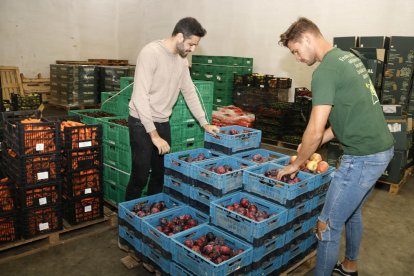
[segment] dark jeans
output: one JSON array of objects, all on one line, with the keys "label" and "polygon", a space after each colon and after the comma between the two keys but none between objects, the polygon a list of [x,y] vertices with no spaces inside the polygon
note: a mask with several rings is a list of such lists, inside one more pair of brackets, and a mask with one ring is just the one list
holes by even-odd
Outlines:
[{"label": "dark jeans", "polygon": [[[154,145],[149,135],[142,124],[139,119],[129,116],[128,121],[132,159],[132,165],[130,179],[126,190],[126,194],[125,198],[127,201],[141,197],[141,194],[147,182],[150,169],[151,169],[151,177],[148,186],[147,194],[150,195],[156,194],[162,192],[164,175],[164,155],[159,155],[158,150]],[[169,122],[164,123],[155,123],[156,129],[160,137],[167,141],[171,146],[171,131]]]}]

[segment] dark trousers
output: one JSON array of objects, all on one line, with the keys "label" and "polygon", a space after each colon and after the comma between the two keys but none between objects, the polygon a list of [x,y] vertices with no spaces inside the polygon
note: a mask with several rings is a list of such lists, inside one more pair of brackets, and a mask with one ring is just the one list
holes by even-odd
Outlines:
[{"label": "dark trousers", "polygon": [[[156,194],[162,192],[164,176],[164,155],[159,155],[158,150],[154,145],[149,135],[142,124],[139,119],[129,116],[128,121],[130,140],[132,159],[132,165],[130,179],[126,190],[126,194],[125,198],[127,201],[141,197],[141,194],[147,182],[150,169],[151,171],[151,177],[148,186],[147,194],[150,195]],[[171,131],[169,122],[164,123],[155,123],[156,129],[160,137],[167,141],[171,146]]]}]

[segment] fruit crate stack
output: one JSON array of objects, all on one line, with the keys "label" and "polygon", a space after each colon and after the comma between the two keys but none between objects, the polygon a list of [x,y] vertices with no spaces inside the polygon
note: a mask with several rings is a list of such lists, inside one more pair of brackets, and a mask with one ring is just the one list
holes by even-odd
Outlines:
[{"label": "fruit crate stack", "polygon": [[[99,92],[112,91],[117,92],[121,90],[121,78],[128,77],[133,78],[135,71],[135,66],[99,66]],[[101,102],[101,98],[98,92],[98,102]]]},{"label": "fruit crate stack", "polygon": [[[203,145],[204,131],[192,114],[185,102],[184,97],[180,94],[176,103],[173,108],[171,118],[170,116],[171,138],[171,152],[175,152],[202,147]],[[193,81],[202,106],[206,114],[207,120],[210,124],[212,120],[213,98],[214,84],[210,81],[197,81]]]},{"label": "fruit crate stack", "polygon": [[56,64],[50,64],[50,83],[51,87],[50,92],[50,98],[49,103],[57,105],[62,105],[70,107],[75,106],[89,106],[97,104],[98,84],[99,75],[98,66],[94,65]]},{"label": "fruit crate stack", "polygon": [[60,144],[59,127],[57,122],[50,122],[44,119],[36,119],[32,117],[36,115],[35,111],[20,111],[16,112],[6,112],[2,113],[5,131],[5,136],[2,145],[3,161],[3,165],[6,175],[15,183],[16,187],[17,205],[19,209],[20,227],[20,233],[22,237],[29,238],[48,233],[62,229],[62,180],[60,171],[61,167],[60,152]]},{"label": "fruit crate stack", "polygon": [[79,116],[65,116],[57,118],[61,132],[62,146],[62,167],[63,189],[63,214],[66,221],[73,225],[97,219],[103,217],[103,209],[104,205],[103,198],[103,180],[102,125],[98,124],[82,124]]},{"label": "fruit crate stack", "polygon": [[0,245],[7,242],[11,242],[16,240],[19,238],[19,234],[18,213],[16,201],[16,188],[15,183],[6,177],[1,179],[0,180]]},{"label": "fruit crate stack", "polygon": [[255,112],[259,106],[266,106],[270,103],[275,102],[288,102],[289,91],[291,87],[292,79],[288,78],[279,77],[269,74],[264,75],[254,73],[256,74],[243,74],[235,75],[234,80],[234,86],[232,95],[234,104],[248,111]]},{"label": "fruit crate stack", "polygon": [[234,74],[251,74],[253,69],[253,58],[243,57],[221,56],[215,56],[193,55],[192,60],[191,74],[193,79],[198,80],[214,81],[214,93],[213,106],[226,106],[232,104],[232,95],[234,78]]},{"label": "fruit crate stack", "polygon": [[26,96],[21,96],[18,94],[12,93],[11,96],[11,104],[12,110],[16,111],[23,110],[32,110],[37,109],[42,102],[42,95],[37,93],[33,93],[25,95]]},{"label": "fruit crate stack", "polygon": [[[311,231],[324,200],[325,191],[329,184],[332,168],[321,174],[299,173],[299,178],[290,184],[278,182],[268,174],[275,168],[279,169],[290,162],[291,157],[260,148],[260,131],[236,126],[223,128],[216,141],[208,138],[209,134],[205,134],[205,140],[210,141],[211,149],[202,148],[167,154],[165,160],[165,176],[164,193],[121,203],[119,207],[119,232],[121,244],[128,246],[142,259],[164,272],[173,275],[223,275],[243,273],[247,275],[264,275],[283,271],[304,257],[315,248],[315,238]],[[197,227],[193,221],[188,227],[189,216],[199,218]],[[272,193],[272,198],[262,192],[262,188]],[[263,171],[266,175],[259,175],[258,169]],[[207,217],[203,224],[202,214]],[[265,182],[256,181],[255,176]],[[240,145],[245,139],[248,143]],[[247,192],[252,187],[253,193]]]}]

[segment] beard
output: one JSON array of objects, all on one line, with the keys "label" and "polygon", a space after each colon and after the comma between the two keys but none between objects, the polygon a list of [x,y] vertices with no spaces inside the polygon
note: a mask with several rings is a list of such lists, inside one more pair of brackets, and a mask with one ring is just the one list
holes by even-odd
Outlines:
[{"label": "beard", "polygon": [[178,53],[182,58],[186,58],[189,52],[190,51],[186,51],[184,47],[184,43],[179,43],[176,45],[176,49]]}]

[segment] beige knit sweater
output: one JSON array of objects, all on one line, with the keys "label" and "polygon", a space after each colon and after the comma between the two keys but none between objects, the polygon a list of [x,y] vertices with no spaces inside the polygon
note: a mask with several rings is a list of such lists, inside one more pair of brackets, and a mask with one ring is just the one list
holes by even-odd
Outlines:
[{"label": "beige knit sweater", "polygon": [[177,54],[173,54],[164,46],[162,41],[158,40],[147,44],[140,52],[137,59],[132,97],[129,103],[129,114],[134,117],[140,119],[147,132],[155,130],[154,122],[167,122],[172,113],[172,109],[181,91],[186,102],[190,110],[201,126],[207,124],[206,117],[195,90],[195,87],[191,79],[188,66],[188,60]]}]

